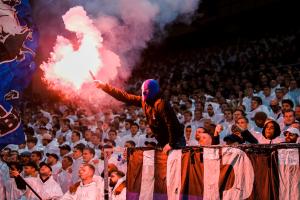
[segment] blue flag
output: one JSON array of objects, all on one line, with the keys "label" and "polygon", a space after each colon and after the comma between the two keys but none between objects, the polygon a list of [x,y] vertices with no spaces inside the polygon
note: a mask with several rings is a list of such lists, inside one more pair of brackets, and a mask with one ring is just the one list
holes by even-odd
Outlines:
[{"label": "blue flag", "polygon": [[0,78],[1,82],[0,87],[0,149],[9,144],[21,144],[25,142],[25,138],[21,122],[21,118],[16,106],[13,102],[19,100],[21,91],[27,87],[31,80],[32,75],[36,68],[34,61],[35,53],[38,46],[38,33],[33,23],[31,15],[31,6],[28,0],[0,0]]}]

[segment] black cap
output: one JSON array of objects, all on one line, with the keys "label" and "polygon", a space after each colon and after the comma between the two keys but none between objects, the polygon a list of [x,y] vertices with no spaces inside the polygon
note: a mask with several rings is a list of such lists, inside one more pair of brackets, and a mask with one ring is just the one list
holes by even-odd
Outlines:
[{"label": "black cap", "polygon": [[226,138],[225,136],[223,140],[226,142],[228,141],[235,142],[239,142],[237,143],[242,144],[243,143],[242,139],[238,136],[234,134],[230,134],[232,135],[227,135]]},{"label": "black cap", "polygon": [[67,144],[59,146],[60,149],[64,149],[70,151],[71,151],[71,147],[68,145]]},{"label": "black cap", "polygon": [[155,142],[151,141],[145,141],[145,143],[143,143],[147,146],[148,145],[154,146],[154,148],[157,144]]},{"label": "black cap", "polygon": [[38,169],[38,167],[36,163],[32,161],[29,162],[24,164],[24,168],[25,166],[29,166],[35,168],[37,171]]},{"label": "black cap", "polygon": [[55,158],[57,160],[59,160],[59,158],[57,154],[53,153],[47,153],[46,155],[47,157],[51,156]]},{"label": "black cap", "polygon": [[50,170],[51,171],[52,171],[52,167],[46,163],[45,162],[41,162],[39,166],[41,168],[44,166],[48,167]]},{"label": "black cap", "polygon": [[20,156],[25,156],[30,157],[31,156],[31,152],[27,151],[25,151],[21,153]]}]

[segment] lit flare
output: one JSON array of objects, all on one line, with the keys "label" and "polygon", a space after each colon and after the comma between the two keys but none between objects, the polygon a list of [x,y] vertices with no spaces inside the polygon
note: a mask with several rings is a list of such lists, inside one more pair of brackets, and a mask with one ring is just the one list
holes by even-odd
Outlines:
[{"label": "lit flare", "polygon": [[71,8],[63,17],[66,29],[70,31],[75,32],[79,43],[78,49],[74,49],[72,43],[67,39],[62,36],[58,36],[54,50],[50,55],[48,62],[42,64],[41,68],[44,72],[44,80],[51,85],[55,85],[55,88],[79,90],[85,82],[90,81],[90,72],[98,72],[103,66],[103,62],[99,50],[102,46],[103,39],[100,32],[93,24],[92,20],[87,15],[85,11],[82,7],[78,6],[77,7]]}]

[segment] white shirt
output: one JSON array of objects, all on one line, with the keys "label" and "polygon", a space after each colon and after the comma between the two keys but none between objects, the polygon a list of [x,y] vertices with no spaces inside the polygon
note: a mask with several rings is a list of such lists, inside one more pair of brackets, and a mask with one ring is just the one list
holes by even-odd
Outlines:
[{"label": "white shirt", "polygon": [[284,142],[284,139],[283,139],[279,137],[277,137],[272,140],[270,140],[266,138],[261,134],[254,134],[254,135],[258,141],[259,144],[276,144]]},{"label": "white shirt", "polygon": [[275,120],[276,121],[280,119],[281,117],[282,119],[282,113],[280,110],[278,113],[274,113],[271,109],[270,112],[269,118],[271,118]]},{"label": "white shirt", "polygon": [[146,145],[145,146],[145,141],[151,142],[155,142],[156,144],[158,143],[156,139],[154,138],[156,137],[149,137],[148,139],[146,134],[142,134],[144,135],[140,135],[139,137],[138,144],[137,142],[136,147],[145,147]]},{"label": "white shirt", "polygon": [[277,97],[273,94],[268,95],[270,96],[265,96],[264,94],[260,96],[262,100],[263,105],[267,106],[267,108],[270,104],[271,100],[275,99]]},{"label": "white shirt", "polygon": [[43,149],[43,146],[41,146],[35,145],[32,149],[28,149],[27,145],[25,148],[25,151],[28,151],[32,153],[34,151],[43,151],[44,147]]},{"label": "white shirt", "polygon": [[119,170],[126,174],[127,172],[127,161],[122,159],[122,160],[118,162],[117,167]]},{"label": "white shirt", "polygon": [[256,109],[249,112],[247,114],[248,119],[251,120],[253,117],[254,119],[255,114],[258,112],[264,112],[268,117],[270,114],[270,113],[268,109],[265,105],[261,105],[256,108]]},{"label": "white shirt", "polygon": [[98,176],[101,176],[101,174],[104,168],[104,161],[100,159],[92,159],[94,160],[90,160],[89,163],[90,164],[94,166],[95,168],[95,172],[94,174]]},{"label": "white shirt", "polygon": [[[33,177],[25,178],[25,180],[43,199],[59,198],[64,195],[59,184],[54,180],[52,176],[50,176],[48,180],[45,182],[44,182],[39,178],[41,177]],[[27,192],[30,193],[25,196],[30,196],[33,198],[27,198],[30,199],[38,199],[32,192],[28,187],[26,190],[26,194]]]},{"label": "white shirt", "polygon": [[121,138],[118,136],[117,137],[114,141],[116,143],[116,147],[122,147],[123,142]]},{"label": "white shirt", "polygon": [[133,136],[132,136],[131,132],[129,135],[126,135],[121,138],[122,142],[123,142],[122,147],[123,147],[126,141],[130,141],[130,140],[135,142],[136,145],[138,145],[139,137],[139,133],[137,133]]},{"label": "white shirt", "polygon": [[45,155],[48,153],[55,153],[56,155],[60,155],[59,145],[56,140],[57,139],[53,139],[47,146],[46,144],[44,151]]},{"label": "white shirt", "polygon": [[4,182],[2,176],[0,176],[0,200],[5,200],[5,187]]},{"label": "white shirt", "polygon": [[130,129],[126,130],[125,128],[124,130],[119,132],[118,135],[122,138],[127,135],[131,134]]},{"label": "white shirt", "polygon": [[4,200],[6,199],[5,196],[5,191],[6,185],[10,178],[9,177],[9,169],[6,163],[1,161],[0,159],[0,200]]},{"label": "white shirt", "polygon": [[79,186],[74,194],[72,194],[68,191],[61,199],[62,200],[102,200],[101,193],[95,181],[94,181],[90,183],[85,185],[81,182]]},{"label": "white shirt", "polygon": [[23,193],[22,191],[18,189],[15,181],[14,178],[10,178],[6,183],[5,194],[6,192],[6,199],[16,200],[20,199]]},{"label": "white shirt", "polygon": [[52,170],[52,174],[54,179],[57,180],[57,178],[58,174],[61,169],[62,165],[60,161],[58,161],[55,165],[51,166]]},{"label": "white shirt", "polygon": [[204,125],[205,118],[201,118],[200,120],[193,120],[191,124],[193,126],[197,129],[197,128],[205,126]]},{"label": "white shirt", "polygon": [[[88,163],[91,164],[95,167],[95,175],[100,176],[104,169],[104,160],[98,159],[94,160],[92,160]],[[113,163],[111,164],[117,165],[118,163],[116,156],[113,153],[108,160],[108,164]]]},{"label": "white shirt", "polygon": [[57,177],[57,181],[60,185],[63,193],[66,193],[69,189],[69,187],[73,184],[72,181],[72,177],[71,168],[70,166],[67,170],[63,170],[63,168],[60,173],[59,173]]},{"label": "white shirt", "polygon": [[277,121],[280,127],[281,132],[283,132],[287,130],[291,125],[287,125],[284,123],[284,119],[282,118],[278,119]]},{"label": "white shirt", "polygon": [[42,186],[42,190],[41,195],[43,199],[49,199],[57,197],[59,197],[63,196],[63,194],[60,185],[54,180],[53,176],[50,176],[50,177],[47,181],[43,183],[41,179],[39,178],[37,179],[41,185]]},{"label": "white shirt", "polygon": [[[41,192],[42,188],[40,182],[39,177],[27,177],[23,179],[34,189],[37,194],[41,196]],[[39,200],[39,198],[27,187],[26,186],[26,190],[24,194],[25,199],[30,200]]]},{"label": "white shirt", "polygon": [[114,188],[111,192],[111,199],[114,200],[126,200],[126,187],[124,188],[123,189],[119,195],[115,195],[114,192],[115,194],[115,189],[117,189],[117,188],[124,180],[124,178],[120,178]]},{"label": "white shirt", "polygon": [[14,144],[10,144],[5,147],[7,148],[11,148],[9,149],[14,150],[18,151],[19,150],[19,146]]},{"label": "white shirt", "polygon": [[78,172],[79,174],[79,169],[81,165],[83,162],[83,160],[81,156],[80,158],[79,158],[75,160],[75,159],[73,160],[72,171],[72,182],[73,184],[79,181],[79,177]]},{"label": "white shirt", "polygon": [[71,140],[72,130],[68,129],[70,130],[65,131],[67,132],[63,132],[60,130],[59,129],[56,133],[56,138],[60,137],[61,136],[65,136],[67,142],[68,140],[70,143]]},{"label": "white shirt", "polygon": [[189,140],[186,139],[186,146],[198,146],[199,142],[194,139],[193,139],[191,136]]},{"label": "white shirt", "polygon": [[203,113],[203,117],[206,119],[211,119],[211,120],[214,124],[218,124],[220,121],[224,119],[224,115],[222,114],[216,114],[215,112],[213,116],[209,116],[209,114],[207,113]]},{"label": "white shirt", "polygon": [[247,96],[243,98],[243,103],[242,103],[245,107],[246,108],[246,112],[250,112],[251,110],[251,103],[252,97],[249,97]]}]

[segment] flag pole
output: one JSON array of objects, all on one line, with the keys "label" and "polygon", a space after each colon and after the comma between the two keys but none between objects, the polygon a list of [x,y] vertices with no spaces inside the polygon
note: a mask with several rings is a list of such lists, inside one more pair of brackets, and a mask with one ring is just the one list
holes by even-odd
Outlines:
[{"label": "flag pole", "polygon": [[36,198],[37,196],[39,200],[43,200],[42,199],[36,191],[24,180],[24,178],[19,175],[19,176],[22,180],[22,182],[23,180],[25,184],[36,196]]},{"label": "flag pole", "polygon": [[[19,179],[20,183],[25,184],[36,196],[36,198],[37,196],[39,200],[42,200],[41,196],[39,196],[39,194],[31,187],[32,186],[28,184],[23,177],[19,174],[19,175],[15,177],[16,185],[17,183],[17,187],[19,190],[17,182],[19,181],[16,179]],[[15,169],[8,165],[11,170],[17,170]]]},{"label": "flag pole", "polygon": [[89,69],[89,73],[93,80],[96,80],[96,78],[92,71],[90,70]]},{"label": "flag pole", "polygon": [[110,149],[111,148],[104,148],[104,200],[109,200],[109,195],[108,180],[108,153]]}]

